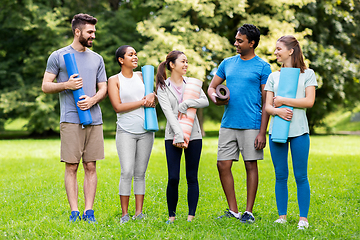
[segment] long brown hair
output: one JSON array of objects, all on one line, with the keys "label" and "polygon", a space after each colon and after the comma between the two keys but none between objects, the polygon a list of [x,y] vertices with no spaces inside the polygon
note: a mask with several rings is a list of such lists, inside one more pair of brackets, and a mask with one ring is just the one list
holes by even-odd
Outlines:
[{"label": "long brown hair", "polygon": [[167,79],[165,66],[169,71],[171,71],[170,64],[171,61],[174,65],[176,60],[180,55],[186,55],[182,52],[177,50],[173,50],[167,55],[166,60],[167,61],[162,62],[158,67],[156,77],[156,91],[159,87],[162,89],[164,89],[165,85],[165,80]]},{"label": "long brown hair", "polygon": [[305,69],[307,68],[305,64],[302,51],[300,45],[298,41],[294,36],[290,35],[286,35],[281,37],[276,41],[281,42],[282,42],[288,50],[293,49],[292,59],[291,64],[292,62],[292,67],[296,68],[300,68],[301,73],[304,73]]}]

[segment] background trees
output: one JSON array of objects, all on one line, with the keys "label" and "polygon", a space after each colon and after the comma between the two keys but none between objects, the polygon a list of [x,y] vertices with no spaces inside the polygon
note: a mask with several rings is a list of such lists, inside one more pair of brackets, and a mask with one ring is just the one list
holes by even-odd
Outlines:
[{"label": "background trees", "polygon": [[[2,37],[0,44],[0,130],[3,126],[5,121],[18,118],[28,118],[27,130],[40,133],[57,129],[58,125],[58,95],[46,95],[41,92],[41,83],[47,59],[52,51],[71,43],[72,39],[70,24],[73,15],[80,12],[86,12],[98,18],[96,41],[92,49],[104,57],[108,77],[118,72],[119,68],[114,58],[114,53],[118,46],[125,44],[131,45],[138,51],[140,65],[151,64],[156,66],[165,59],[167,53],[174,49],[185,51],[190,63],[189,75],[205,80],[204,88],[206,88],[218,64],[226,57],[236,54],[232,45],[236,29],[244,23],[252,23],[260,28],[262,35],[256,54],[268,61],[276,71],[279,67],[273,54],[276,39],[285,34],[291,34],[300,39],[308,65],[316,71],[319,83],[316,102],[313,108],[308,111],[310,126],[322,124],[321,120],[330,112],[339,107],[352,107],[358,102],[359,88],[359,65],[360,46],[359,42],[360,0],[335,0],[319,1],[311,0],[246,0],[137,0],[133,1],[121,0],[5,0],[0,2],[0,33]],[[222,111],[212,105],[204,110],[200,116],[220,121]],[[115,115],[107,99],[101,103],[105,119],[115,120]]]}]

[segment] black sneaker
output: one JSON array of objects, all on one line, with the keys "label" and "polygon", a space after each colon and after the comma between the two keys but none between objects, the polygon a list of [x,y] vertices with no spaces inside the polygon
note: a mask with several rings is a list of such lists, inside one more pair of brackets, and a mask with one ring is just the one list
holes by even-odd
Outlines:
[{"label": "black sneaker", "polygon": [[243,215],[240,218],[240,222],[245,223],[251,224],[255,222],[255,219],[252,213],[245,211]]},{"label": "black sneaker", "polygon": [[235,217],[233,218],[239,219],[239,218],[232,214],[228,208],[225,212],[224,210],[224,215],[222,215],[218,217],[217,218],[217,219],[228,218]]}]

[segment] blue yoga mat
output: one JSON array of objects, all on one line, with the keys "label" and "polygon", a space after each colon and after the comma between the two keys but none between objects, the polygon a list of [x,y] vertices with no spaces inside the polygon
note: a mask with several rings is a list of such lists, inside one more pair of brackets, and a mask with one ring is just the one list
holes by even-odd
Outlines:
[{"label": "blue yoga mat", "polygon": [[[79,88],[81,89],[74,90],[72,91],[79,118],[82,125],[88,125],[92,123],[92,119],[91,114],[89,109],[84,111],[80,109],[77,105],[78,101],[81,96],[85,95],[83,88]],[[75,74],[79,74],[74,54],[72,53],[68,53],[64,55],[63,55],[66,67],[68,74],[69,79],[71,75]]]},{"label": "blue yoga mat", "polygon": [[[277,95],[278,96],[289,98],[296,98],[296,94],[297,90],[300,71],[300,68],[281,68],[280,72],[280,76],[278,88]],[[276,115],[274,118],[272,130],[271,138],[273,142],[282,143],[286,143],[288,138],[290,123],[290,121],[285,120],[280,117]],[[284,107],[288,108],[292,110],[294,108],[284,105],[279,108],[284,108]]]},{"label": "blue yoga mat", "polygon": [[[144,128],[146,131],[150,131],[154,132],[159,130],[156,112],[155,108],[149,107],[150,108],[146,107],[144,108],[145,114],[145,119]],[[147,95],[153,92],[154,86],[154,67],[151,65],[146,65],[141,68],[142,71],[145,88],[145,95]]]}]

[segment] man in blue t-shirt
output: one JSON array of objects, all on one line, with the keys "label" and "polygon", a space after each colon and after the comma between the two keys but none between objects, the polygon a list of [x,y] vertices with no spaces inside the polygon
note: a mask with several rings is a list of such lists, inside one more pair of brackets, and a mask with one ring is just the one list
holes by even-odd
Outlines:
[{"label": "man in blue t-shirt", "polygon": [[[212,80],[208,89],[208,95],[213,102],[217,105],[225,105],[225,112],[224,112],[219,133],[217,165],[222,186],[227,199],[229,210],[225,211],[225,215],[218,217],[234,217],[245,223],[253,223],[255,219],[252,212],[258,185],[258,175],[257,160],[263,159],[263,149],[266,144],[266,133],[269,116],[264,109],[265,105],[265,93],[264,89],[268,76],[271,72],[270,65],[256,55],[254,51],[258,44],[260,39],[260,32],[258,28],[250,24],[245,24],[237,30],[234,44],[237,50],[238,55],[224,59],[218,69],[216,74]],[[241,152],[245,165],[247,177],[247,200],[246,211],[241,215],[238,210],[234,187],[234,181],[231,169],[233,161],[239,161],[239,152]],[[225,81],[230,93],[229,99],[222,101],[216,97],[216,87]]]},{"label": "man in blue t-shirt", "polygon": [[[107,80],[103,58],[98,54],[89,49],[95,37],[95,26],[97,19],[87,14],[76,14],[72,21],[72,29],[74,36],[72,44],[53,52],[48,59],[46,70],[43,77],[42,90],[46,93],[59,93],[60,105],[60,126],[61,148],[61,161],[65,163],[65,186],[69,204],[71,209],[70,222],[74,222],[82,219],[90,223],[96,222],[94,215],[93,207],[96,191],[97,184],[96,161],[104,158],[104,144],[102,124],[102,116],[100,106],[97,104],[106,97],[107,89]],[[78,207],[78,193],[77,172],[81,158],[84,169],[84,189],[85,205],[83,213],[81,217]],[[73,53],[77,63],[79,74],[73,74],[69,79],[63,55],[69,53]],[[90,110],[92,121],[91,125],[81,126],[76,106],[83,110]],[[73,95],[72,90],[76,90],[82,87],[86,95],[80,96],[80,101],[76,104]]]}]

